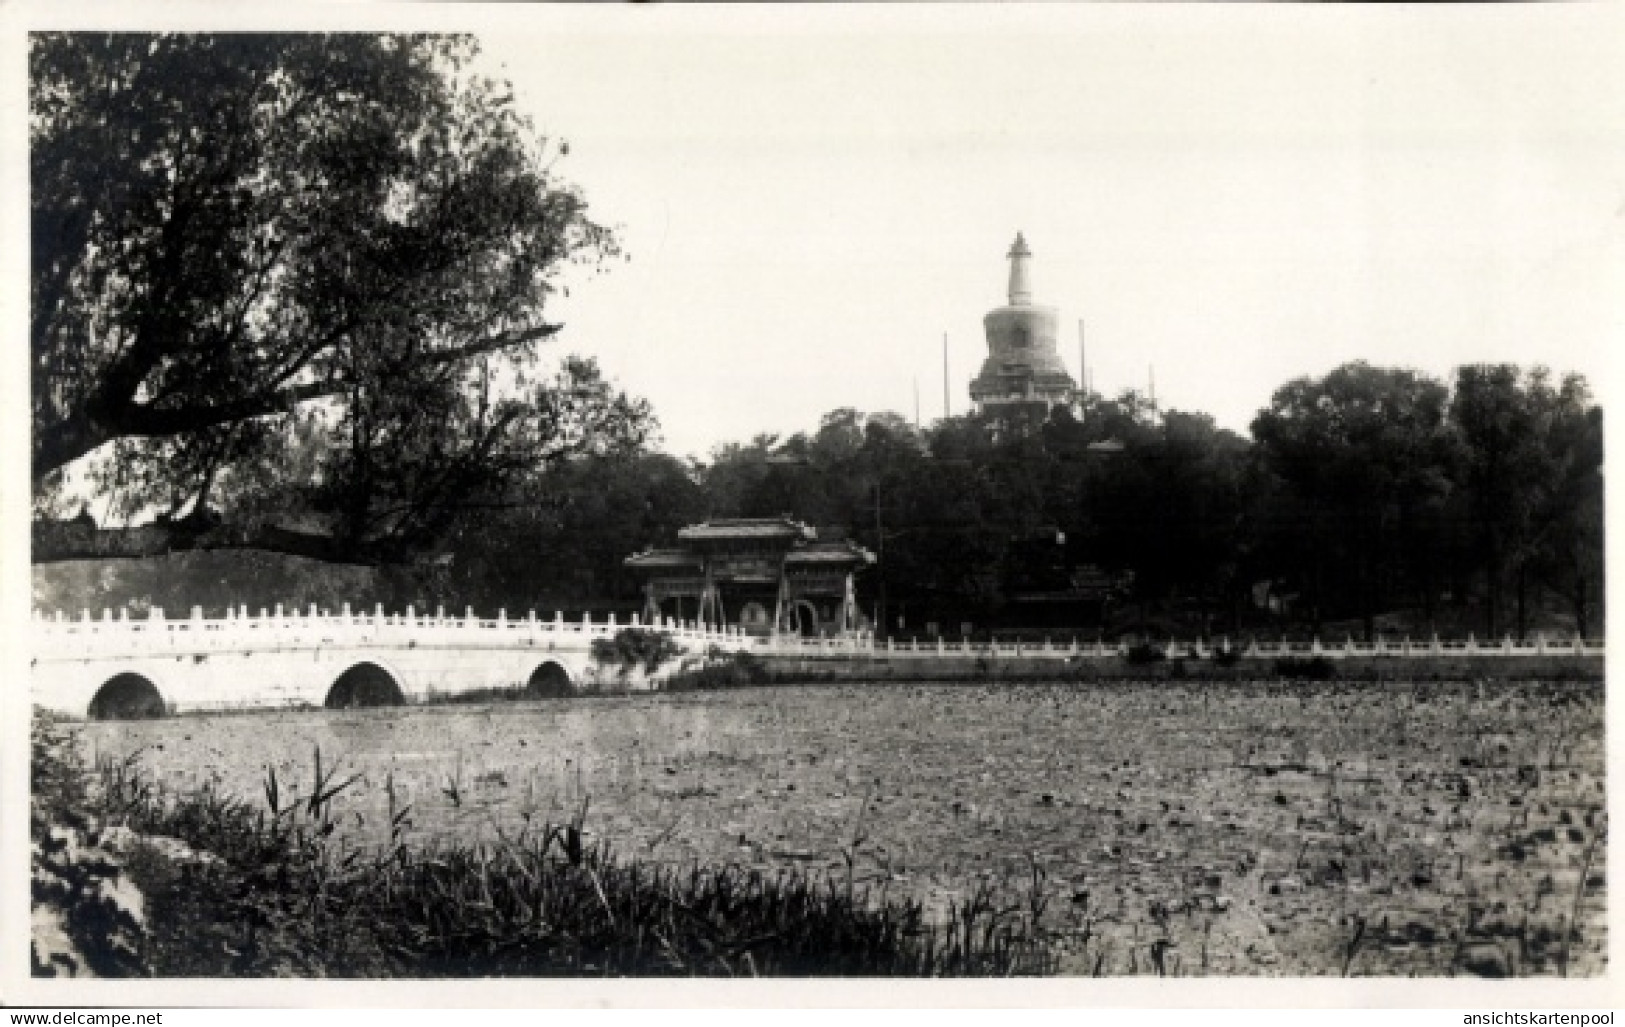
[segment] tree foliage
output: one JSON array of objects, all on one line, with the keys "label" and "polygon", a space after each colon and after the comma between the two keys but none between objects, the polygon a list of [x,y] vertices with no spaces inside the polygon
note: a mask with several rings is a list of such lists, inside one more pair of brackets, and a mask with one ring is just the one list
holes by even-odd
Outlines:
[{"label": "tree foliage", "polygon": [[1020,422],[978,415],[945,419],[921,431],[896,414],[839,409],[826,415],[816,433],[719,447],[702,476],[713,512],[719,516],[792,516],[847,533],[883,557],[870,590],[887,595],[890,612],[906,624],[979,622],[1000,618],[1011,590],[1066,590],[1069,568],[1091,565],[1137,581],[1135,596],[1160,598],[1182,590],[1219,601],[1238,580],[1232,549],[1238,525],[1246,440],[1216,428],[1208,417],[1172,412],[1159,420],[1139,395],[1129,393],[1114,400],[1091,397],[1080,418],[1065,408]]},{"label": "tree foliage", "polygon": [[1464,444],[1463,480],[1468,492],[1473,539],[1486,580],[1486,629],[1493,635],[1505,629],[1503,599],[1510,589],[1516,602],[1518,634],[1526,631],[1528,595],[1532,577],[1557,582],[1573,606],[1578,625],[1587,626],[1600,589],[1602,544],[1602,429],[1600,409],[1592,406],[1585,381],[1572,375],[1555,384],[1546,368],[1523,371],[1511,364],[1460,367],[1449,417]]},{"label": "tree foliage", "polygon": [[446,542],[447,561],[419,598],[423,603],[442,602],[515,611],[573,609],[619,600],[635,606],[639,581],[622,565],[626,556],[652,545],[670,545],[678,529],[705,517],[705,499],[690,467],[667,455],[644,451],[610,453],[559,463],[528,480],[505,505],[484,510],[479,520],[457,528]]},{"label": "tree foliage", "polygon": [[558,380],[538,379],[539,344],[558,331],[543,315],[562,268],[615,254],[614,237],[588,217],[584,199],[552,173],[558,155],[512,107],[506,87],[472,72],[475,45],[468,37],[342,34],[37,35],[30,47],[31,301],[33,471],[42,494],[68,465],[113,443],[110,474],[130,505],[206,521],[212,505],[266,511],[265,497],[297,495],[312,551],[344,558],[393,558],[447,533],[457,503],[495,498],[519,473],[566,452],[642,441],[652,427],[648,408],[612,392],[589,363],[568,363]]},{"label": "tree foliage", "polygon": [[[1410,370],[1373,367],[1357,361],[1335,369],[1321,379],[1298,378],[1282,386],[1252,424],[1263,466],[1284,480],[1290,494],[1282,509],[1298,515],[1283,534],[1295,534],[1309,565],[1306,577],[1315,618],[1332,605],[1331,594],[1351,596],[1370,633],[1376,616],[1394,593],[1404,552],[1416,553],[1415,535],[1426,530],[1427,514],[1449,498],[1457,449],[1446,424],[1447,387]],[[1289,553],[1294,547],[1285,539],[1279,549]]]},{"label": "tree foliage", "polygon": [[[1157,409],[1139,394],[1083,397],[1081,404],[1020,421],[976,415],[945,419],[919,432],[896,415],[832,410],[815,433],[719,447],[700,475],[711,513],[730,516],[791,516],[844,530],[885,557],[868,586],[872,597],[884,590],[892,610],[911,609],[910,623],[1019,620],[1006,603],[1016,591],[1066,587],[1066,569],[1091,566],[1129,585],[1106,620],[1125,625],[1180,621],[1186,630],[1323,630],[1328,623],[1358,620],[1368,636],[1393,616],[1423,632],[1443,621],[1459,632],[1478,618],[1481,631],[1527,633],[1546,597],[1563,604],[1573,628],[1585,633],[1599,626],[1602,586],[1601,414],[1577,376],[1556,383],[1542,368],[1463,367],[1452,386],[1416,372],[1356,362],[1282,385],[1253,422],[1251,440],[1219,428],[1204,414]],[[1285,606],[1257,607],[1260,594],[1286,598]],[[1501,611],[1516,602],[1515,622]]]}]

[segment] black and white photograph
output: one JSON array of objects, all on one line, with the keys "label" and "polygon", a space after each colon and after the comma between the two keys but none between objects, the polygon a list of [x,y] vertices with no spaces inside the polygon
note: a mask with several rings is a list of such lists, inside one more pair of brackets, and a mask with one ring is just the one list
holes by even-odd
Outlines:
[{"label": "black and white photograph", "polygon": [[1625,20],[1614,6],[1015,5],[325,8],[202,16],[14,17],[8,258],[17,335],[6,377],[8,746],[7,878],[9,939],[27,937],[12,995],[101,996],[117,984],[168,982],[165,1002],[207,1005],[226,982],[268,1006],[335,979],[385,995],[403,982],[518,987],[537,1005],[572,982],[765,979],[885,995],[871,979],[1010,979],[1069,1006],[1127,985],[1144,1005],[1266,1002],[1289,985],[1323,1005],[1489,1001],[1484,977],[1538,984],[1550,1008],[1605,1003],[1611,966],[1603,414],[1625,329]]}]

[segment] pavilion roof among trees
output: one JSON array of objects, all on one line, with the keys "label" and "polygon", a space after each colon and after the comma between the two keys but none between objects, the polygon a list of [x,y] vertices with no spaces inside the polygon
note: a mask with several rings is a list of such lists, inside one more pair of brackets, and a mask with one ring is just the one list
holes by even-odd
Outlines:
[{"label": "pavilion roof among trees", "polygon": [[[763,542],[783,549],[783,561],[788,565],[850,566],[854,570],[876,563],[874,553],[848,539],[817,541],[817,529],[786,517],[774,518],[736,518],[714,519],[683,527],[677,533],[680,542],[693,544],[695,548],[685,546],[658,548],[650,547],[625,559],[626,567],[646,571],[684,570],[703,571],[713,562],[707,560],[708,553],[721,553],[747,546],[758,549]],[[724,566],[711,566],[713,573],[726,574]]]},{"label": "pavilion roof among trees", "polygon": [[679,547],[649,548],[625,558],[627,568],[645,574],[646,613],[651,617],[664,616],[662,603],[671,600],[680,619],[684,613],[683,600],[692,600],[697,619],[710,624],[737,624],[745,629],[820,633],[852,631],[859,621],[852,578],[859,570],[876,562],[873,553],[848,539],[818,541],[816,529],[788,517],[712,519],[678,529]]}]

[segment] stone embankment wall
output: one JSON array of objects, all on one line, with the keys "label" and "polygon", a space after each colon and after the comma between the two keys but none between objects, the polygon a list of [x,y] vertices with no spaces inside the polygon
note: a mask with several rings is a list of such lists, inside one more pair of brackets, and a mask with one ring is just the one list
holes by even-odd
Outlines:
[{"label": "stone embankment wall", "polygon": [[[1185,658],[1135,664],[1120,656],[1069,657],[1006,655],[945,659],[933,653],[879,652],[866,656],[823,657],[763,655],[758,658],[775,680],[819,682],[906,681],[1090,681],[1167,680],[1232,681],[1305,676],[1301,657],[1296,670],[1279,657],[1242,657],[1227,666],[1211,659]],[[1472,655],[1417,653],[1409,655],[1345,656],[1324,662],[1330,677],[1340,680],[1396,681],[1415,680],[1513,680],[1546,679],[1603,680],[1605,659],[1600,653],[1494,654]]]}]

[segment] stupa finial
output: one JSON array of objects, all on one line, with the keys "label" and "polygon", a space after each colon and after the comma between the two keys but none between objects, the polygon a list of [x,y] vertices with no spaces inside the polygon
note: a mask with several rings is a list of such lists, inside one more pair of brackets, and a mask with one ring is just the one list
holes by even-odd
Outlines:
[{"label": "stupa finial", "polygon": [[1031,304],[1032,292],[1030,281],[1029,263],[1032,253],[1022,233],[1018,230],[1016,238],[1007,256],[1011,261],[1008,296],[1008,303],[1013,306]]}]

